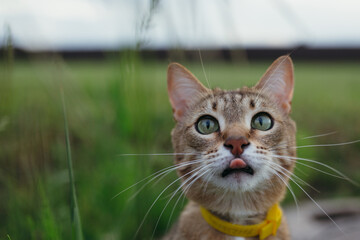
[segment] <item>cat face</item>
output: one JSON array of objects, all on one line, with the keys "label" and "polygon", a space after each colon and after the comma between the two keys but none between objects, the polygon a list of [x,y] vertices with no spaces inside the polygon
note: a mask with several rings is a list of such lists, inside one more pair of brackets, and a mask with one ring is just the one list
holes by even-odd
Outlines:
[{"label": "cat face", "polygon": [[290,175],[296,162],[280,156],[295,156],[295,124],[289,116],[293,91],[293,69],[291,59],[285,55],[274,62],[256,86],[251,88],[244,87],[236,90],[207,89],[187,70],[179,64],[170,64],[168,72],[168,90],[174,113],[174,117],[177,122],[172,134],[172,139],[175,152],[180,154],[176,156],[175,163],[183,166],[178,169],[178,174],[182,181],[183,190],[187,197],[212,210],[221,212],[236,211],[257,211],[268,207],[282,198]]}]

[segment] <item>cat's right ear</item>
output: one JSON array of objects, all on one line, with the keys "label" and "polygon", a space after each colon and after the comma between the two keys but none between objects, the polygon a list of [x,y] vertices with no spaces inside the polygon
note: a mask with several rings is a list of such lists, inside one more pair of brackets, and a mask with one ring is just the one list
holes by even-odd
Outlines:
[{"label": "cat's right ear", "polygon": [[201,84],[201,83],[191,72],[181,65],[177,63],[171,63],[168,67],[167,77],[168,87],[168,91],[170,102],[172,106],[174,117],[176,121],[179,121],[183,116],[188,107],[197,99],[202,96],[203,96],[211,91]]},{"label": "cat's right ear", "polygon": [[291,58],[287,55],[280,57],[272,63],[272,64],[267,70],[261,79],[255,87],[257,89],[261,92],[266,92],[276,99],[280,107],[288,114],[291,110],[291,103],[293,95],[294,87],[294,83],[293,64]]}]

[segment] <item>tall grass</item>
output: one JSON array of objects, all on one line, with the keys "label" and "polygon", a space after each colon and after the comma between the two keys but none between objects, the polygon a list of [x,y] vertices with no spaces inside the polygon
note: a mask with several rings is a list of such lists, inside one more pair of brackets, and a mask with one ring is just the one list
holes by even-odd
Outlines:
[{"label": "tall grass", "polygon": [[80,214],[78,206],[76,191],[74,175],[73,171],[73,167],[71,149],[69,133],[68,122],[67,118],[65,98],[62,86],[60,89],[60,93],[63,113],[64,125],[65,134],[66,150],[67,156],[66,154],[68,164],[69,178],[70,187],[71,191],[70,196],[71,201],[70,208],[71,215],[72,231],[73,239],[79,240],[83,240],[81,221]]}]

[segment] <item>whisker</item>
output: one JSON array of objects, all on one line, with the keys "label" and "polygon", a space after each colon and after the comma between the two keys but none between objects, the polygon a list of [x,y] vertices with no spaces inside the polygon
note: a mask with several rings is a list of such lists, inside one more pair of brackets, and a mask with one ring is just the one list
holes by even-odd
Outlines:
[{"label": "whisker", "polygon": [[[312,166],[308,164],[307,164],[297,161],[297,164],[299,164],[315,170],[319,172],[323,173],[330,176],[335,177],[340,179],[349,180],[348,178],[344,178],[344,177],[333,174],[330,173],[317,168]],[[291,160],[294,161],[296,160]]]},{"label": "whisker", "polygon": [[[181,190],[180,195],[174,205],[171,212],[167,225],[166,229],[169,229],[170,224],[170,220],[171,220],[177,205],[178,205],[179,202],[182,197],[183,197],[183,200],[187,199],[186,198],[185,195]],[[185,203],[183,201],[182,205]]]},{"label": "whisker", "polygon": [[201,165],[200,167],[196,168],[182,176],[178,178],[172,182],[164,189],[162,191],[154,201],[151,205],[147,212],[146,213],[135,234],[134,236],[134,240],[135,239],[139,232],[146,219],[149,214],[151,210],[155,204],[165,191],[179,180],[190,174],[195,171],[196,171],[202,167]]},{"label": "whisker", "polygon": [[201,171],[207,167],[205,166],[201,166],[204,167],[200,169],[196,172],[190,177],[183,182],[179,187],[180,188],[176,188],[178,189],[169,194],[170,197],[172,195],[182,188],[184,184],[190,180],[190,179],[194,177]]},{"label": "whisker", "polygon": [[[185,198],[186,200],[185,195],[185,193],[181,193],[177,200],[176,201],[170,215],[170,217],[166,228],[168,228],[170,223],[170,220],[173,214],[174,214],[175,208],[180,200],[182,196],[184,200]],[[208,178],[207,182],[208,183],[211,178],[211,175],[212,177],[215,173],[215,171],[212,175],[211,173],[210,176]],[[205,188],[207,187],[207,183],[206,185]]]},{"label": "whisker", "polygon": [[300,168],[296,168],[295,171],[299,171],[298,172],[305,176],[309,176],[310,175],[301,169]]},{"label": "whisker", "polygon": [[291,141],[287,142],[273,146],[273,147],[268,148],[268,150],[274,150],[281,149],[285,149],[289,147],[289,145],[294,144],[295,144],[296,141]]},{"label": "whisker", "polygon": [[188,184],[184,190],[185,195],[186,194],[194,183],[201,177],[208,172],[212,170],[210,169],[209,169],[203,173],[196,178],[189,184]]},{"label": "whisker", "polygon": [[[294,148],[298,149],[302,148],[317,147],[326,147],[339,146],[348,145],[360,142],[360,139],[358,140],[348,142],[338,143],[324,144],[320,144],[308,145],[300,146],[290,147],[290,148]],[[289,147],[284,147],[286,148],[271,148],[271,150],[276,150],[285,149]]]},{"label": "whisker", "polygon": [[315,135],[301,138],[303,140],[304,139],[308,139],[322,137],[332,135],[338,132],[336,131],[331,132],[322,134]]},{"label": "whisker", "polygon": [[[292,188],[286,181],[279,173],[276,172],[280,170],[270,166],[270,168],[274,170],[273,173],[277,176],[278,176],[281,181],[283,182],[290,192],[294,200],[298,214],[299,216],[299,208],[297,199],[295,193],[294,193]],[[286,175],[284,172],[280,171],[280,173],[284,174],[286,176],[290,179],[291,179],[290,176]],[[294,181],[293,179],[292,181]]]},{"label": "whisker", "polygon": [[[171,171],[175,170],[182,167],[186,166],[203,161],[200,158],[199,160],[195,160],[191,162],[182,163],[173,165],[160,170],[152,174],[137,182],[126,188],[117,194],[113,197],[110,199],[112,200],[128,190],[134,187],[144,181],[152,177],[154,178],[150,180],[149,179],[150,183],[154,179],[163,174],[168,170]],[[154,176],[156,177],[153,177]]]},{"label": "whisker", "polygon": [[322,211],[335,226],[344,234],[345,234],[343,230],[340,227],[327,213],[311,196],[300,186],[297,182],[293,181],[294,183],[295,184],[301,189],[314,204]]},{"label": "whisker", "polygon": [[[176,202],[175,203],[170,215],[167,225],[167,229],[169,228],[170,220],[172,217],[176,207],[178,204],[182,196],[184,201],[186,199],[185,197],[185,193],[181,193]],[[215,174],[215,172],[212,174],[210,174],[206,182],[205,189],[207,188],[208,183],[213,175]],[[215,162],[216,162],[216,158],[212,161]],[[208,164],[208,166],[211,166],[211,164]]]},{"label": "whisker", "polygon": [[340,146],[352,144],[359,142],[360,142],[360,140],[357,140],[353,141],[341,143],[337,143],[327,144],[321,144],[311,145],[299,146],[295,147],[298,149],[299,148],[316,147],[325,147]]},{"label": "whisker", "polygon": [[203,196],[205,194],[206,190],[211,179],[216,173],[216,171],[212,171],[214,172],[210,173],[206,181],[205,182],[205,186],[203,190]]},{"label": "whisker", "polygon": [[[185,166],[187,166],[198,163],[202,163],[203,161],[203,159],[196,159],[194,160],[193,160],[189,162],[184,163],[184,165],[182,165],[176,168],[175,170],[181,168]],[[159,178],[153,185],[155,185],[159,182],[165,177],[163,176]]]},{"label": "whisker", "polygon": [[[175,203],[170,215],[167,225],[166,229],[168,229],[170,224],[170,220],[172,217],[176,207],[178,204],[182,196],[184,201],[186,198],[185,199],[185,194],[181,192],[181,193],[176,202]],[[206,190],[208,184],[211,179],[211,177],[217,172],[213,172],[213,173],[209,175],[207,181],[206,179],[206,183],[203,193],[204,195],[205,188]],[[212,161],[214,162],[217,160],[215,159]],[[209,166],[211,165],[210,163]]]},{"label": "whisker", "polygon": [[[292,176],[294,177],[303,184],[306,185],[311,188],[315,191],[319,193],[320,191],[318,190],[314,187],[305,181],[303,180],[298,176],[294,173],[285,168],[278,164],[274,162],[271,162],[267,161],[267,163],[272,164],[274,164],[284,170],[288,173],[290,174],[286,176],[290,178]],[[272,155],[269,155],[277,158],[281,158],[276,156],[281,156],[279,155],[275,155],[271,154]],[[308,175],[305,172],[301,171],[303,174]]]},{"label": "whisker", "polygon": [[185,156],[192,155],[199,155],[203,153],[199,152],[197,153],[157,153],[143,154],[145,153],[135,154],[136,153],[132,154],[131,153],[129,154],[117,154],[117,156],[170,156],[185,155]]},{"label": "whisker", "polygon": [[[165,206],[159,216],[153,231],[151,239],[153,239],[154,234],[155,234],[156,229],[163,214],[165,210],[170,202],[174,197],[179,190],[181,190],[182,187],[187,184],[188,180],[189,181],[201,171],[205,169],[209,166],[205,166],[199,170],[192,176],[183,182],[172,195],[170,199],[167,202]],[[209,169],[207,170],[195,179],[195,181],[201,177],[203,175],[209,171],[210,171]]]},{"label": "whisker", "polygon": [[295,174],[278,164],[273,162],[269,162],[267,163],[274,164],[278,167],[279,167],[288,173],[290,175],[285,175],[290,178],[289,179],[293,180],[292,177],[296,178],[298,181],[304,185],[308,186],[309,187],[315,191],[319,193],[320,193],[320,191],[314,187],[313,186],[302,179]]},{"label": "whisker", "polygon": [[129,198],[128,201],[130,201],[136,197],[147,185],[158,177],[160,178],[154,183],[153,182],[153,186],[155,185],[169,174],[174,170],[181,168],[185,166],[188,166],[193,164],[202,162],[202,160],[200,159],[198,160],[186,163],[182,165],[175,167],[171,168],[168,170],[164,171],[164,172],[159,174],[159,175],[154,177],[143,185],[142,187]]},{"label": "whisker", "polygon": [[[203,159],[199,159],[197,160],[193,160],[189,163],[191,164],[196,163],[200,163],[204,161]],[[159,178],[154,184],[155,185],[165,177],[166,176],[163,176]],[[209,154],[208,157],[211,156],[216,155],[214,154]]]},{"label": "whisker", "polygon": [[[281,158],[289,160],[297,160],[311,162],[325,167],[340,175],[341,176],[334,175],[330,173],[326,173],[326,172],[316,168],[308,165],[307,167],[314,169],[329,175],[339,178],[344,179],[348,181],[357,186],[359,184],[352,180],[344,174],[332,167],[328,165],[321,162],[309,159],[296,157],[289,156],[275,155],[271,155],[271,156],[279,158]],[[298,161],[296,162],[299,164],[303,165],[305,164]]]}]

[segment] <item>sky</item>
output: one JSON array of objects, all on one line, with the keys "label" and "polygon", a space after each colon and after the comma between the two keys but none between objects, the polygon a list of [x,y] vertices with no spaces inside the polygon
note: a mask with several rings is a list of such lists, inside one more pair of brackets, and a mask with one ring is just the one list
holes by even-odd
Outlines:
[{"label": "sky", "polygon": [[245,48],[262,47],[269,48],[305,46],[312,47],[360,47],[360,1],[354,0],[253,0],[160,0],[157,6],[151,10],[150,0],[0,0],[0,45],[4,44],[9,28],[15,46],[31,51],[46,50],[65,50],[114,49],[134,47],[140,43],[141,48],[150,49],[184,48],[188,49],[199,48]]}]

